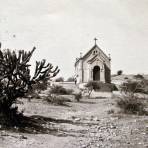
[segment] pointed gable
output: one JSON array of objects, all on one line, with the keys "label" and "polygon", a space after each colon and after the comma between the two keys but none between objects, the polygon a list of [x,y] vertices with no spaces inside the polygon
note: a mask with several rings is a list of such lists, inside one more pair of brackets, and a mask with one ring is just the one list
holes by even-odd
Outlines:
[{"label": "pointed gable", "polygon": [[[84,60],[83,61],[87,59],[87,57],[88,59],[90,55],[94,54],[94,57],[100,56],[98,57],[102,60],[100,61],[108,61],[109,62],[110,61],[110,57],[107,56],[96,43],[84,56],[78,59],[77,60],[75,63],[75,67],[77,64],[77,62],[78,64],[80,60]],[[97,53],[92,53],[96,51],[97,51]],[[89,60],[90,62],[90,59]]]},{"label": "pointed gable", "polygon": [[110,59],[101,49],[100,47],[99,49],[99,46],[97,44],[95,45],[82,57],[84,61],[84,59],[85,59],[92,54],[93,54],[93,51],[96,50],[99,52],[97,53],[95,53],[101,55],[102,54],[105,59],[103,60],[110,60]]}]

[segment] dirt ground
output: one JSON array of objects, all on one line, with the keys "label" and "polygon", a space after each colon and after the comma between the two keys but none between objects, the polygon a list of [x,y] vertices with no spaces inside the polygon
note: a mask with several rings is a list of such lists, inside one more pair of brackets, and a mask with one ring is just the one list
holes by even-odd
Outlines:
[{"label": "dirt ground", "polygon": [[30,103],[27,99],[23,99],[23,104],[19,105],[19,109],[24,109],[24,114],[26,117],[26,119],[30,125],[24,129],[20,131],[16,128],[16,130],[0,130],[0,148],[148,148],[148,117],[146,116],[129,115],[117,114],[117,109],[115,105],[115,100],[111,93],[107,93],[106,97],[100,97],[92,99],[84,98],[79,102],[69,102],[64,106],[51,105],[46,102],[39,99],[32,99]]}]

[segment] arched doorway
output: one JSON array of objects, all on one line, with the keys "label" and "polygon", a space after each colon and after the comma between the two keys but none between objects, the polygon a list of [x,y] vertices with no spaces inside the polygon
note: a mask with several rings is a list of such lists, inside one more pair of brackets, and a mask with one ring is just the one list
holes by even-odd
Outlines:
[{"label": "arched doorway", "polygon": [[100,79],[100,67],[99,66],[95,66],[93,69],[93,80],[95,81],[99,81]]}]

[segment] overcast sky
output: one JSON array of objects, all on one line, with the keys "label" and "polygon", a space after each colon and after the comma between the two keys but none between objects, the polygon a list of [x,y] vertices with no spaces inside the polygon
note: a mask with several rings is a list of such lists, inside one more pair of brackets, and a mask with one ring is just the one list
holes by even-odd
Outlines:
[{"label": "overcast sky", "polygon": [[84,55],[94,44],[94,37],[98,37],[98,45],[107,55],[111,53],[112,63],[112,73],[116,73],[117,70],[122,69],[126,73],[148,73],[148,0],[0,0],[0,42],[2,42],[2,48],[20,49],[31,50],[34,46],[38,47],[34,54],[32,62],[35,60],[40,60],[44,58],[48,61],[60,67],[61,71],[59,76],[62,75],[66,78],[73,75],[75,58],[79,56],[81,51]]}]

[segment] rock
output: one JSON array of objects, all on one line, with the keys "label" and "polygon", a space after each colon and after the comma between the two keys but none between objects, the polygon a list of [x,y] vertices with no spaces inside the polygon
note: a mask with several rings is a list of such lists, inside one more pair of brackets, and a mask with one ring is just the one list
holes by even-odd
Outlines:
[{"label": "rock", "polygon": [[146,135],[146,133],[141,133],[144,135]]},{"label": "rock", "polygon": [[97,147],[100,147],[100,144],[97,144]]},{"label": "rock", "polygon": [[111,125],[110,128],[112,129],[116,129],[116,126],[115,125]]},{"label": "rock", "polygon": [[73,119],[76,121],[80,121],[82,119],[78,118]]},{"label": "rock", "polygon": [[94,117],[93,120],[96,121],[101,121],[96,117]]},{"label": "rock", "polygon": [[27,139],[27,137],[23,135],[22,136],[21,134],[20,139]]},{"label": "rock", "polygon": [[87,146],[86,145],[82,145],[82,148],[86,148]]}]

